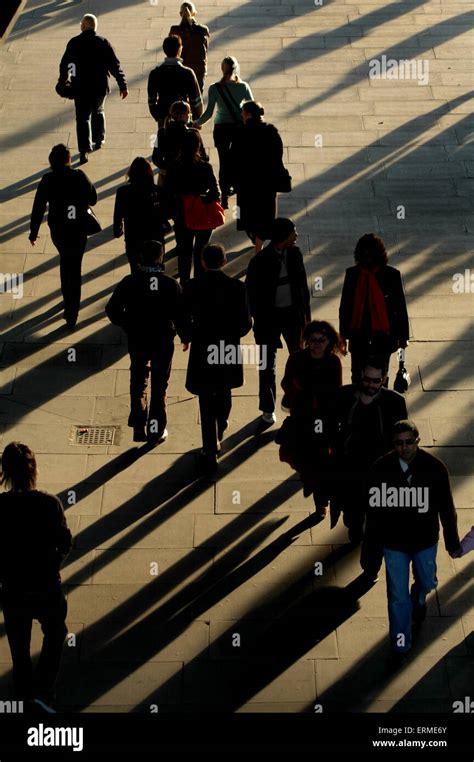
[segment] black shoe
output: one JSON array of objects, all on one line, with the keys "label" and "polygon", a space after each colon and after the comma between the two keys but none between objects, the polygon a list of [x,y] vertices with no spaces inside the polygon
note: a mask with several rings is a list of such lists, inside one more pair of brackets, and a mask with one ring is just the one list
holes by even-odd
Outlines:
[{"label": "black shoe", "polygon": [[78,315],[72,316],[68,315],[67,318],[65,315],[66,325],[68,329],[72,329],[76,326],[77,320]]},{"label": "black shoe", "polygon": [[99,141],[101,142],[96,142],[94,145],[94,151],[96,151],[100,150],[103,146],[105,141]]},{"label": "black shoe", "polygon": [[148,432],[146,437],[146,441],[147,441],[149,445],[155,446],[162,443],[166,440],[168,436],[168,432],[166,428],[160,432],[156,433],[152,433]]},{"label": "black shoe", "polygon": [[412,613],[412,623],[414,627],[420,627],[426,618],[427,611],[427,607],[426,603],[421,606],[413,606]]},{"label": "black shoe", "polygon": [[378,574],[378,570],[365,569],[360,576],[361,584],[369,586],[373,586],[378,582],[379,578]]},{"label": "black shoe", "polygon": [[202,451],[199,456],[198,466],[200,470],[206,473],[211,473],[216,471],[218,467],[218,462],[216,454],[212,455],[206,453]]},{"label": "black shoe", "polygon": [[79,164],[82,165],[88,162],[88,152],[80,152],[80,155]]},{"label": "black shoe", "polygon": [[134,427],[133,432],[133,441],[136,442],[146,442],[147,438],[146,433],[144,427]]},{"label": "black shoe", "polygon": [[401,668],[406,662],[410,652],[408,651],[404,652],[398,651],[393,650],[390,654],[387,660],[386,666],[388,671],[395,671]]}]

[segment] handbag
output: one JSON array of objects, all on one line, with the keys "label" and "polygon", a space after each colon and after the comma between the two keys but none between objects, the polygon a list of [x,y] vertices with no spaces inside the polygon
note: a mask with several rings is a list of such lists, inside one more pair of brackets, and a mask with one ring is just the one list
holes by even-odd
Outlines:
[{"label": "handbag", "polygon": [[60,97],[70,99],[74,99],[75,97],[74,87],[70,81],[63,81],[59,78],[55,88],[57,93]]},{"label": "handbag", "polygon": [[85,229],[87,236],[95,234],[101,231],[102,228],[98,219],[93,210],[89,206],[86,211],[85,224]]},{"label": "handbag", "polygon": [[187,195],[182,197],[186,227],[191,230],[210,230],[219,227],[225,223],[225,216],[223,207],[216,201],[206,204],[199,195]]},{"label": "handbag", "polygon": [[411,379],[407,369],[406,368],[404,362],[405,351],[402,347],[398,351],[399,367],[394,383],[394,390],[402,394],[406,392],[411,382]]},{"label": "handbag", "polygon": [[282,165],[281,169],[277,177],[276,190],[277,192],[288,193],[292,191],[292,179],[287,169]]}]

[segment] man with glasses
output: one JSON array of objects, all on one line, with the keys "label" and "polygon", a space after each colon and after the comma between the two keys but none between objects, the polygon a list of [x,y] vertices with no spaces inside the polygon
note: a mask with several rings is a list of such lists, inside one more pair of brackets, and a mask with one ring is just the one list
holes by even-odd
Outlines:
[{"label": "man with glasses", "polygon": [[[402,395],[385,387],[387,368],[385,361],[378,358],[371,358],[363,364],[359,384],[346,385],[341,388],[337,402],[338,433],[336,446],[338,467],[340,475],[336,509],[331,508],[333,526],[337,522],[339,511],[343,511],[344,523],[349,531],[349,540],[355,544],[361,543],[363,536],[363,528],[367,505],[366,480],[369,469],[374,461],[392,449],[392,434],[394,423],[408,416],[405,399]],[[364,570],[367,581],[375,582],[383,559],[382,548],[375,543],[364,539],[361,552],[361,565]]]},{"label": "man with glasses", "polygon": [[[400,420],[393,426],[393,450],[376,461],[370,471],[368,483],[369,489],[367,535],[382,545],[386,568],[390,638],[393,650],[392,665],[398,666],[412,646],[412,638],[426,617],[426,595],[437,586],[436,559],[440,519],[443,528],[445,547],[451,557],[456,557],[460,544],[457,526],[457,517],[452,495],[448,470],[442,461],[419,447],[419,431],[414,421]],[[414,581],[410,588],[410,562],[413,569]]]}]

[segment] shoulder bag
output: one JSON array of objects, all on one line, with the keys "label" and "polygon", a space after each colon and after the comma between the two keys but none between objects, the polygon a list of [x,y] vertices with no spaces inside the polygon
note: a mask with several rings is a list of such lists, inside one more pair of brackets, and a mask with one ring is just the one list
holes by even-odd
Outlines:
[{"label": "shoulder bag", "polygon": [[232,97],[230,93],[226,92],[225,86],[220,83],[217,83],[218,92],[219,92],[229,111],[233,119],[236,124],[241,124],[243,121],[241,116],[240,107]]},{"label": "shoulder bag", "polygon": [[182,199],[184,210],[185,224],[188,229],[193,230],[210,230],[222,226],[225,222],[225,215],[223,207],[217,201],[213,201],[207,204],[203,200],[200,195],[184,195]]}]

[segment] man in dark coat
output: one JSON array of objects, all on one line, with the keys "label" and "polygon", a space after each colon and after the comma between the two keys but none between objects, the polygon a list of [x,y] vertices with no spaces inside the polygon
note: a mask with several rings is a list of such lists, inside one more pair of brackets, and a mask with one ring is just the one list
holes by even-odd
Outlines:
[{"label": "man in dark coat", "polygon": [[[57,496],[36,489],[37,467],[35,455],[28,446],[19,442],[12,442],[5,447],[2,456],[2,471],[0,483],[7,486],[7,491],[0,494],[0,579],[5,626],[12,657],[14,693],[15,699],[26,701],[34,700],[47,712],[55,711],[50,707],[54,700],[54,687],[59,669],[63,645],[67,634],[66,619],[67,603],[61,588],[60,564],[71,548],[72,540],[61,502]],[[40,622],[43,634],[43,643],[34,681],[30,650],[31,632],[33,618]]]},{"label": "man in dark coat", "polygon": [[180,57],[182,49],[181,40],[176,36],[168,36],[163,42],[163,50],[166,56],[164,61],[161,65],[154,68],[150,73],[148,81],[148,103],[151,116],[158,122],[158,128],[163,127],[172,105],[176,101],[188,102],[191,108],[193,120],[197,119],[202,113],[203,106],[201,92],[194,70],[183,65]]},{"label": "man in dark coat", "polygon": [[[344,515],[344,522],[349,530],[349,538],[351,542],[360,543],[363,537],[363,527],[366,510],[366,481],[368,470],[375,460],[392,449],[392,433],[394,424],[408,415],[404,396],[384,386],[387,369],[383,359],[370,357],[363,367],[359,384],[346,385],[340,388],[335,403],[338,433],[335,445],[336,455],[340,477],[335,504],[331,504],[332,525],[336,524],[341,508]],[[375,581],[382,562],[382,547],[364,540],[361,555],[361,561],[367,580]]]},{"label": "man in dark coat", "polygon": [[[183,333],[180,296],[181,289],[178,283],[163,272],[164,243],[149,240],[143,246],[142,262],[138,266],[138,271],[125,277],[115,289],[106,307],[106,312],[111,322],[124,328],[128,337],[128,349],[130,356],[130,387],[131,409],[128,425],[134,429],[133,441],[147,441],[154,446],[167,438],[166,394],[174,351],[174,338],[177,331],[181,337]],[[151,396],[149,409],[147,413],[147,383],[151,371]]]},{"label": "man in dark coat", "polygon": [[81,164],[87,162],[89,153],[93,150],[93,143],[95,150],[100,149],[105,141],[105,117],[104,106],[106,97],[109,92],[108,78],[110,74],[116,79],[122,100],[128,96],[127,84],[119,61],[111,44],[104,38],[97,35],[97,18],[92,14],[86,14],[81,21],[81,34],[71,39],[68,43],[60,64],[59,82],[64,83],[69,80],[74,90],[75,98],[77,137]]},{"label": "man in dark coat", "polygon": [[[375,535],[375,540],[382,545],[386,567],[390,637],[396,665],[412,647],[412,628],[416,631],[426,617],[426,595],[437,586],[436,569],[436,556],[439,537],[439,519],[443,527],[445,547],[451,557],[456,557],[460,543],[457,526],[457,517],[450,485],[449,473],[443,462],[428,452],[419,448],[419,433],[415,424],[408,420],[399,420],[393,428],[393,450],[376,461],[369,472],[367,535]],[[410,562],[413,568],[414,584],[409,588]]]},{"label": "man in dark coat", "polygon": [[285,218],[276,218],[271,227],[271,242],[250,260],[247,271],[246,284],[254,326],[255,341],[261,347],[260,355],[266,354],[266,366],[259,369],[259,408],[262,412],[262,423],[270,425],[276,421],[275,409],[276,391],[276,363],[277,349],[282,347],[281,336],[285,339],[289,354],[301,348],[302,331],[311,318],[310,299],[306,273],[300,249],[295,245],[297,234],[294,222]]},{"label": "man in dark coat", "polygon": [[52,241],[60,256],[60,273],[61,289],[64,300],[64,315],[68,328],[74,328],[78,317],[81,295],[81,273],[82,261],[87,242],[88,207],[96,204],[97,198],[96,189],[82,170],[72,168],[70,151],[63,143],[53,147],[49,155],[50,166],[52,171],[43,175],[36,192],[31,215],[29,241],[35,247],[45,210],[48,206],[48,224]]},{"label": "man in dark coat", "polygon": [[188,324],[188,333],[184,343],[191,346],[185,387],[193,394],[198,395],[199,400],[203,446],[203,466],[213,470],[217,465],[217,453],[227,425],[232,403],[231,389],[242,386],[244,379],[240,338],[246,335],[252,326],[246,290],[244,284],[221,271],[227,260],[222,245],[210,244],[202,252],[202,261],[205,273],[185,284],[183,295],[184,309]]},{"label": "man in dark coat", "polygon": [[359,239],[354,254],[356,265],[346,270],[339,310],[340,323],[339,328],[340,335],[349,342],[351,357],[352,383],[358,383],[362,362],[370,355],[376,355],[383,358],[388,368],[391,354],[399,348],[407,347],[409,328],[407,309],[400,272],[387,264],[387,253],[382,240],[373,234],[366,234]]}]

